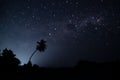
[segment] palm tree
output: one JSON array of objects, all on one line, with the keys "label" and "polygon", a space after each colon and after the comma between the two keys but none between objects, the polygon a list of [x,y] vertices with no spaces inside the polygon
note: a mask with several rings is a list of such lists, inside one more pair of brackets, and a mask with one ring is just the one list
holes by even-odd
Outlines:
[{"label": "palm tree", "polygon": [[38,46],[37,44],[36,49],[31,55],[28,62],[29,64],[31,61],[31,59],[33,56],[37,51],[44,52],[46,48],[46,41],[42,39],[39,43],[37,40]]}]

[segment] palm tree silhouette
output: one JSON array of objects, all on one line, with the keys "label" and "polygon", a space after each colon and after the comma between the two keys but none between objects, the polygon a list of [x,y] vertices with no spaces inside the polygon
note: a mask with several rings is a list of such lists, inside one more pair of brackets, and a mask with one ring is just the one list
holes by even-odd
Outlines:
[{"label": "palm tree silhouette", "polygon": [[38,46],[37,44],[36,49],[31,55],[28,62],[29,64],[31,61],[31,59],[33,56],[37,51],[44,52],[46,48],[46,41],[42,39],[39,43],[37,40]]}]

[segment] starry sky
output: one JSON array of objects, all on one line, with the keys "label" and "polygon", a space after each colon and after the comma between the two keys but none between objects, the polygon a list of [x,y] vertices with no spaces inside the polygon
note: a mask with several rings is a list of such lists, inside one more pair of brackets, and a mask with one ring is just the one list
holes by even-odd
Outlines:
[{"label": "starry sky", "polygon": [[73,66],[77,64],[79,60],[84,60],[100,62],[108,62],[113,61],[120,60],[120,9],[119,5],[120,1],[118,0],[0,0],[0,49],[2,50],[5,48],[11,49],[16,55],[16,57],[20,59],[22,63],[23,64],[27,63],[28,60],[30,56],[35,49],[37,44],[36,42],[44,38],[47,42],[47,48],[45,52],[38,52],[34,55],[32,59],[32,63],[37,64],[41,66],[57,67],[66,66]]}]

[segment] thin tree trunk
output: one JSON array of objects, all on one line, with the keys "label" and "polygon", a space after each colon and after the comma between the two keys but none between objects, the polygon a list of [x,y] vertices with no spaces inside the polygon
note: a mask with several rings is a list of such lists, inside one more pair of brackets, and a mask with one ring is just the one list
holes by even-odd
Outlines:
[{"label": "thin tree trunk", "polygon": [[28,62],[30,62],[32,57],[37,51],[37,48],[31,55]]}]

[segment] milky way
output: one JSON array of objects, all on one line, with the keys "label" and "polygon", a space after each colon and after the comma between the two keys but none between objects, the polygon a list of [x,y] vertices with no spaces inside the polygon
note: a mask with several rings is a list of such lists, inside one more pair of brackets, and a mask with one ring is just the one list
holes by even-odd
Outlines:
[{"label": "milky way", "polygon": [[118,50],[120,44],[119,39],[120,41],[119,35],[120,37],[120,15],[119,0],[107,0],[109,1],[103,0],[0,0],[0,48],[1,50],[5,48],[12,49],[16,56],[17,57],[21,60],[22,64],[26,63],[31,54],[35,49],[36,45],[36,41],[40,40],[41,39],[45,39],[47,42],[47,50],[43,53],[38,52],[32,59],[32,62],[41,66],[73,66],[80,60],[85,60],[101,62],[111,61],[119,59],[119,48]]}]

